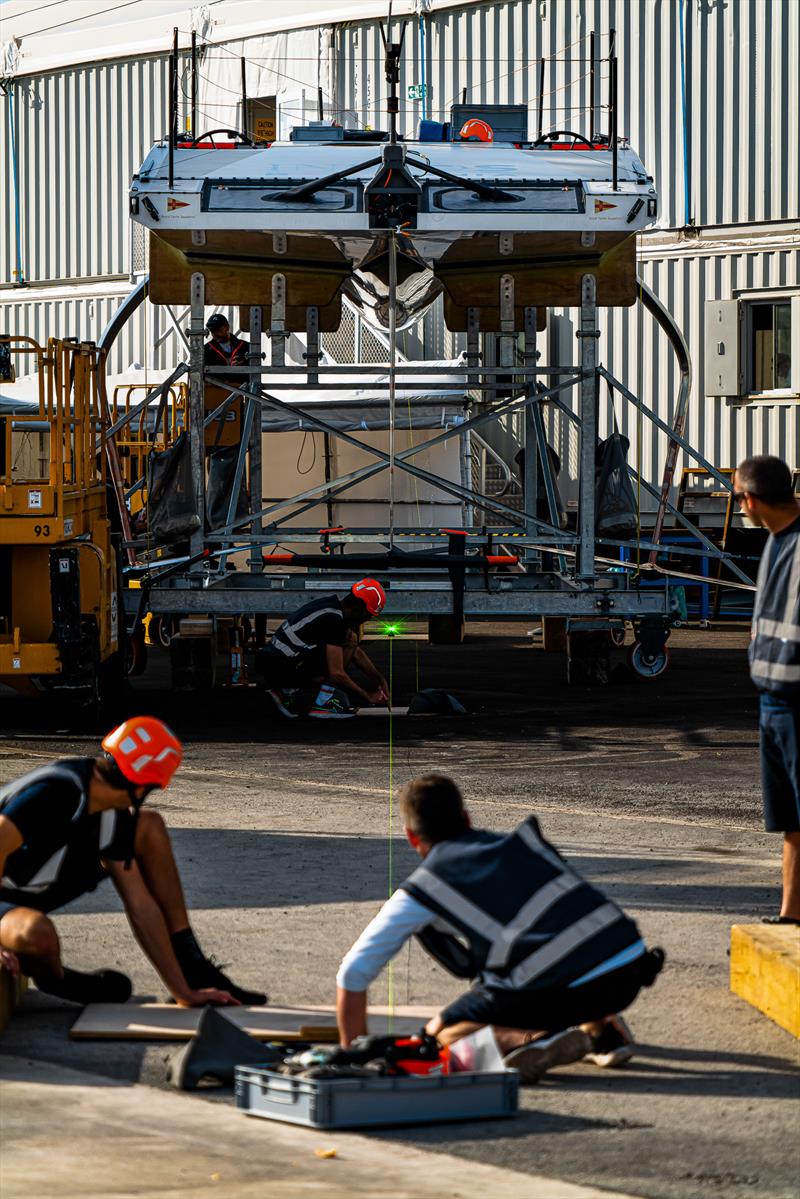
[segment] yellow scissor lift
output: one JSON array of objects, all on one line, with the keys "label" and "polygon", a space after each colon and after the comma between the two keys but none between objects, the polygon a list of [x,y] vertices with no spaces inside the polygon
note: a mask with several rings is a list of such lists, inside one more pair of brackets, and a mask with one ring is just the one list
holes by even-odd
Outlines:
[{"label": "yellow scissor lift", "polygon": [[120,689],[125,678],[117,538],[112,533],[109,506],[117,503],[108,482],[106,460],[100,442],[107,419],[102,389],[103,353],[92,343],[50,339],[45,349],[27,336],[0,337],[4,355],[23,355],[28,370],[36,370],[39,387],[38,407],[0,415],[0,681],[26,694],[65,691],[78,712],[95,709]]}]

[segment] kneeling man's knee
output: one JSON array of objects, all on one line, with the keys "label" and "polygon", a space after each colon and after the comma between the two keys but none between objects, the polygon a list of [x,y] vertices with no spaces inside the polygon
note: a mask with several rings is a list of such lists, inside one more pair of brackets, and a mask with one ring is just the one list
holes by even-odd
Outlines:
[{"label": "kneeling man's knee", "polygon": [[57,956],[59,952],[59,939],[52,921],[44,914],[28,909],[18,909],[4,917],[2,931],[3,945],[19,955],[40,958]]}]

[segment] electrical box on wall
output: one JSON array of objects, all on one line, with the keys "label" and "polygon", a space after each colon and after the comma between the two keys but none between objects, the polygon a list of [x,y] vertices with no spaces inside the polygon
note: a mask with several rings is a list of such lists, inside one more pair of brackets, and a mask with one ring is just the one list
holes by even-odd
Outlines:
[{"label": "electrical box on wall", "polygon": [[741,361],[740,304],[737,299],[707,301],[705,305],[705,394],[709,396],[737,396],[742,394]]}]

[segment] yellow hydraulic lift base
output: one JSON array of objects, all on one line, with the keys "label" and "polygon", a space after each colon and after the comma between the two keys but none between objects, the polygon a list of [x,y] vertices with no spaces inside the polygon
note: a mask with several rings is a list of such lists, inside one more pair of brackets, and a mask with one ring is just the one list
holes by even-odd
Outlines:
[{"label": "yellow hydraulic lift base", "polygon": [[29,337],[0,337],[6,363],[11,355],[23,355],[27,371],[36,370],[39,383],[39,407],[0,416],[0,682],[27,694],[65,689],[79,709],[93,708],[119,688],[124,679],[118,580],[118,556],[109,516],[106,465],[101,439],[107,416],[103,392],[103,355],[93,343],[50,339],[45,350]]}]

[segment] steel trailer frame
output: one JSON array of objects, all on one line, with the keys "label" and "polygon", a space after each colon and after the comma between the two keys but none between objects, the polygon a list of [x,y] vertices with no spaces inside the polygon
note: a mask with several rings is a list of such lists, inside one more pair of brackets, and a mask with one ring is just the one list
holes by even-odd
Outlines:
[{"label": "steel trailer frame", "polygon": [[[719,558],[746,584],[750,579],[667,501],[679,447],[728,486],[728,482],[683,437],[691,370],[685,340],[666,309],[642,282],[638,297],[664,330],[677,354],[681,378],[675,421],[671,429],[596,361],[598,331],[595,277],[583,276],[578,365],[536,367],[536,309],[526,307],[522,366],[513,363],[513,330],[499,337],[499,367],[481,367],[477,319],[467,333],[467,391],[486,400],[464,421],[398,453],[394,441],[397,376],[435,375],[436,368],[396,362],[395,337],[389,336],[389,452],[372,447],[313,412],[287,403],[269,391],[270,376],[296,376],[303,389],[350,390],[353,376],[387,375],[387,365],[325,366],[326,382],[320,383],[320,344],[316,309],[308,308],[306,366],[286,366],[285,280],[279,275],[273,280],[269,366],[261,365],[262,307],[250,307],[251,341],[247,367],[209,368],[204,367],[205,296],[203,274],[192,275],[188,331],[189,361],[175,369],[189,375],[189,432],[195,505],[201,521],[184,562],[134,562],[127,569],[142,576],[149,611],[160,614],[283,615],[301,603],[305,592],[348,589],[354,574],[345,554],[330,554],[331,565],[316,573],[274,572],[261,556],[264,546],[320,541],[320,528],[287,526],[285,522],[338,497],[358,483],[389,471],[389,525],[335,533],[336,548],[367,541],[389,546],[423,540],[443,550],[439,570],[428,561],[417,566],[412,552],[401,568],[376,554],[374,570],[387,585],[387,615],[458,615],[475,618],[548,615],[671,622],[675,606],[669,588],[640,587],[641,570],[654,564],[667,511],[697,538],[698,550],[683,546],[681,552]],[[598,423],[598,384],[602,378],[669,437],[669,450],[660,492],[642,479],[642,486],[659,501],[653,540],[630,543],[650,556],[631,579],[625,567],[598,557],[598,545],[607,544],[595,532],[595,451]],[[311,428],[354,445],[377,461],[266,506],[262,502],[261,457],[261,406],[289,410]],[[454,437],[460,438],[462,464],[468,460],[470,433],[513,413],[524,414],[525,443],[538,449],[526,456],[522,513],[473,487],[463,468],[460,484],[427,471],[411,462],[411,458]],[[460,500],[464,516],[462,547],[491,550],[493,542],[513,541],[522,552],[520,574],[496,573],[479,552],[460,574],[448,568],[453,547],[451,531],[400,528],[394,524],[394,474],[399,469]],[[205,530],[205,454],[203,428],[238,396],[244,399],[242,434],[225,524]],[[576,534],[557,527],[555,496],[546,443],[542,404],[554,402],[580,430],[580,482]],[[241,377],[241,387],[226,382],[227,398],[212,414],[204,412],[204,385],[218,374]],[[106,350],[133,309],[146,298],[146,281],[135,288],[100,339]],[[229,553],[250,549],[249,571],[229,573],[224,568]],[[235,518],[236,495],[248,471],[251,512]],[[535,512],[540,469],[551,520],[543,521]],[[505,519],[505,526],[473,525],[476,508]],[[577,413],[560,399],[562,392],[578,387]],[[491,403],[501,378],[505,389],[513,378],[513,395]],[[141,595],[129,590],[125,598],[130,612],[141,608]],[[164,393],[161,384],[130,415]],[[559,569],[542,569],[542,553],[547,553]],[[347,375],[350,382],[329,382],[338,375]],[[124,421],[117,421],[110,434],[119,432]]]}]

